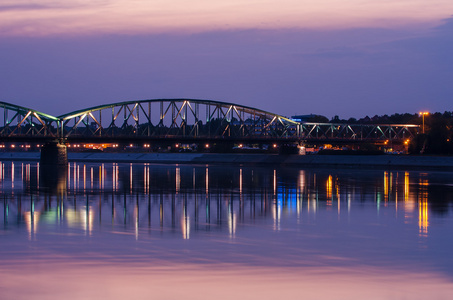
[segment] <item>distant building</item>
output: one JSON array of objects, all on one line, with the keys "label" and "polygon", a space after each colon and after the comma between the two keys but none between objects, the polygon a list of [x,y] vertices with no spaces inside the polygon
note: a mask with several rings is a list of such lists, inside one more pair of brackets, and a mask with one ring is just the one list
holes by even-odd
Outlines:
[{"label": "distant building", "polygon": [[321,122],[321,123],[325,122],[327,123],[329,121],[327,117],[321,115],[313,114],[309,114],[307,115],[296,115],[291,117],[292,120],[298,122]]}]

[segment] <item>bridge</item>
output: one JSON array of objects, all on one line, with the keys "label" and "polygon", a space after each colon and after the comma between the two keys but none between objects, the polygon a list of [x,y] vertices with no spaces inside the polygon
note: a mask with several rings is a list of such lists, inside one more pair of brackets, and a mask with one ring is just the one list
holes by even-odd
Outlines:
[{"label": "bridge", "polygon": [[358,124],[336,123],[316,123],[298,122],[280,115],[255,108],[232,103],[209,100],[189,99],[150,99],[144,100],[120,102],[83,109],[58,116],[54,116],[24,107],[0,101],[0,142],[33,142],[42,143],[53,140],[70,143],[119,143],[150,144],[195,143],[201,145],[207,145],[211,143],[242,144],[297,144],[310,143],[317,144],[326,143],[339,144],[362,143],[389,143],[402,144],[419,133],[419,125],[405,124]]}]

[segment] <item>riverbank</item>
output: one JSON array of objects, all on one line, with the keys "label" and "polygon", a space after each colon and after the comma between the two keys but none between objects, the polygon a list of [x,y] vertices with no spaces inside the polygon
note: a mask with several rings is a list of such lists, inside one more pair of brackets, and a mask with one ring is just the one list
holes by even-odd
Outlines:
[{"label": "riverbank", "polygon": [[[302,167],[357,168],[401,169],[433,170],[440,170],[453,171],[453,157],[431,156],[384,155],[306,155],[247,154],[224,154],[202,153],[79,153],[68,153],[68,161],[73,162],[124,162],[147,163],[170,164],[231,164],[254,165],[278,165]],[[0,161],[39,161],[40,156],[40,152],[4,152],[0,154]]]}]

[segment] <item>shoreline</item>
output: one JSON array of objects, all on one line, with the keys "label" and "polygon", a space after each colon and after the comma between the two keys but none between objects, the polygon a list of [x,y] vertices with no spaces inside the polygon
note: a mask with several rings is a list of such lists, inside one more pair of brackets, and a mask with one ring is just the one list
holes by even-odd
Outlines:
[{"label": "shoreline", "polygon": [[[95,153],[80,152],[76,153],[68,153],[68,162],[107,162],[130,163],[175,164],[212,164],[219,165],[224,164],[247,165],[274,165],[315,168],[313,167],[334,168],[354,168],[363,169],[367,168],[390,169],[431,170],[453,171],[453,157],[443,156],[420,156],[398,155],[289,155],[267,154],[228,154],[206,153]],[[40,157],[40,152],[2,152],[0,155],[0,161],[39,161]]]}]

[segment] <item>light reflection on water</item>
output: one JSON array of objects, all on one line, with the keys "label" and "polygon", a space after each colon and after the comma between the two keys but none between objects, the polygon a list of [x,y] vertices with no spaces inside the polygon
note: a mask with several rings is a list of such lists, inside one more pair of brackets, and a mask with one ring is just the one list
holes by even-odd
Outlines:
[{"label": "light reflection on water", "polygon": [[[57,173],[40,168],[39,164],[24,162],[0,162],[0,240],[2,244],[0,263],[0,287],[16,299],[27,298],[26,290],[19,292],[9,278],[46,283],[33,276],[33,281],[26,271],[38,269],[44,278],[58,278],[55,270],[62,268],[85,277],[66,277],[79,283],[105,275],[103,288],[114,291],[110,298],[118,299],[122,291],[109,285],[118,280],[127,280],[131,286],[146,279],[162,281],[162,294],[147,290],[136,297],[165,295],[169,299],[177,298],[171,284],[161,280],[168,274],[184,282],[192,277],[194,287],[201,288],[199,280],[209,280],[213,286],[223,290],[226,281],[248,291],[253,286],[261,288],[247,297],[258,296],[264,299],[271,299],[270,287],[250,279],[270,280],[269,274],[279,275],[292,274],[286,281],[274,279],[273,287],[282,292],[316,293],[311,299],[333,298],[334,291],[315,291],[316,281],[341,280],[350,287],[346,293],[337,283],[336,288],[343,291],[345,299],[362,295],[364,288],[374,290],[373,282],[378,282],[394,292],[387,295],[378,289],[376,299],[402,297],[426,298],[433,287],[443,289],[433,293],[441,298],[452,291],[453,261],[450,256],[453,244],[450,236],[453,228],[452,215],[453,190],[451,173],[402,171],[303,169],[278,167],[272,168],[232,166],[210,166],[103,163],[70,163],[68,169]],[[77,299],[69,282],[63,281],[59,296]],[[97,296],[94,287],[85,291],[84,298]],[[250,286],[242,286],[238,278],[250,281]],[[382,279],[392,276],[400,285]],[[40,290],[37,285],[31,284],[30,291]],[[196,293],[185,298],[200,298]],[[224,282],[212,279],[216,276],[223,278]]]}]

